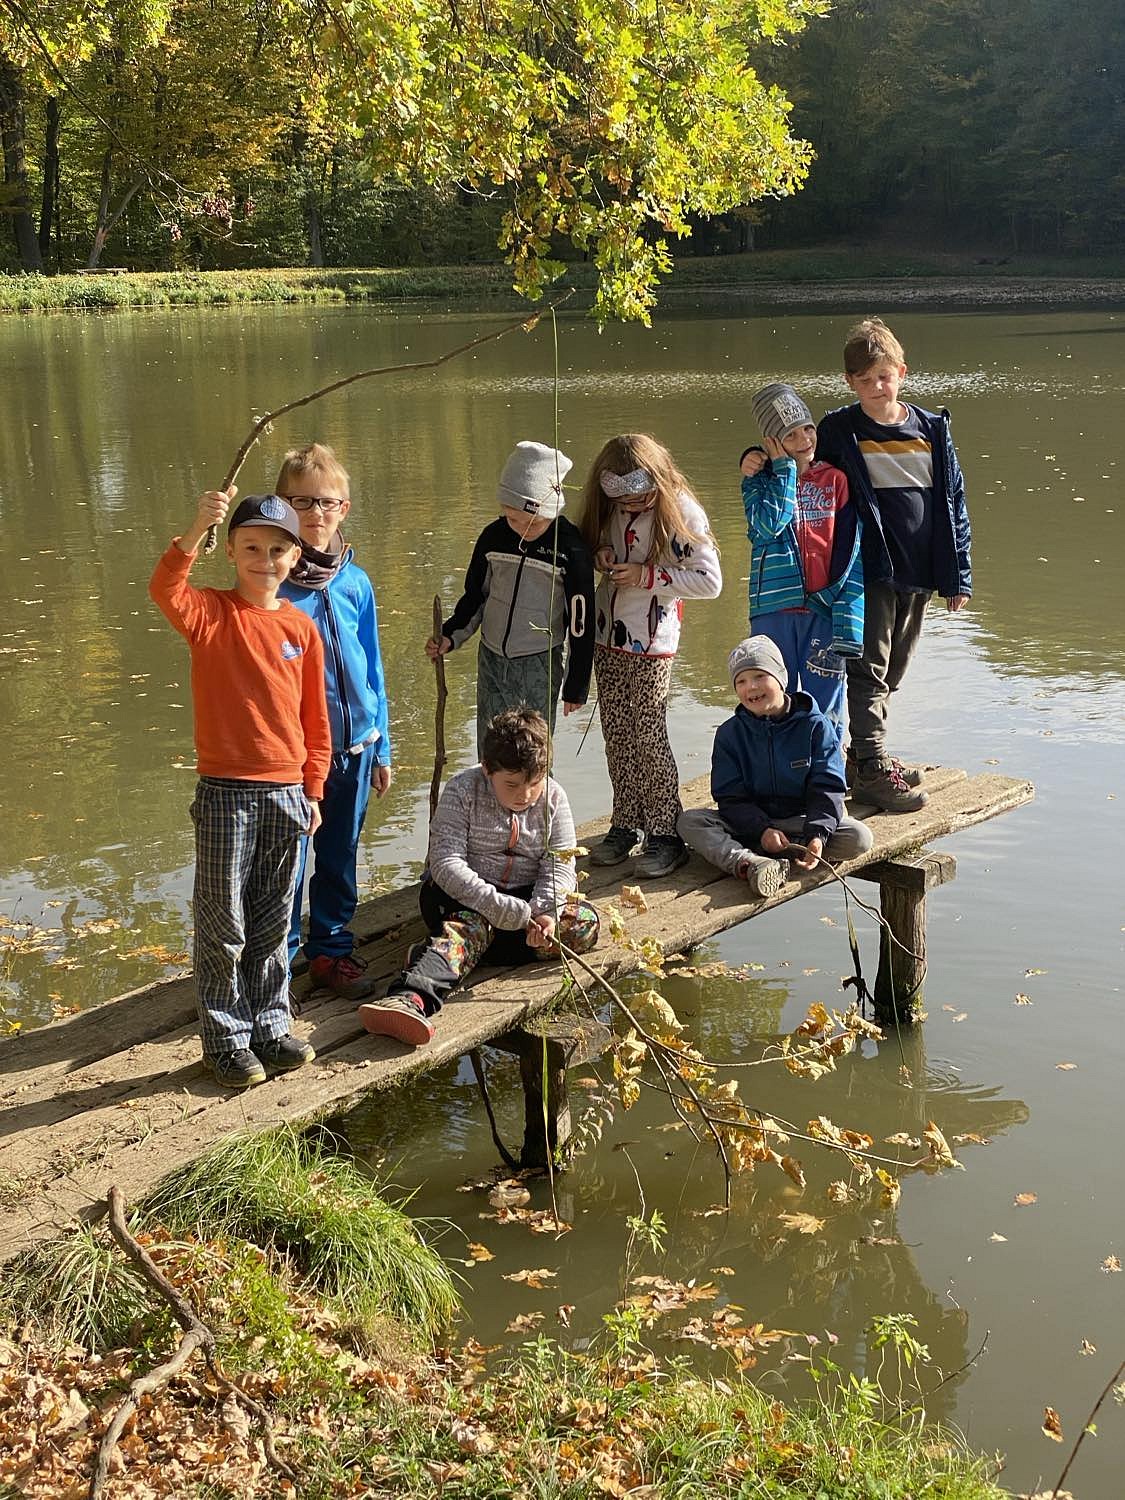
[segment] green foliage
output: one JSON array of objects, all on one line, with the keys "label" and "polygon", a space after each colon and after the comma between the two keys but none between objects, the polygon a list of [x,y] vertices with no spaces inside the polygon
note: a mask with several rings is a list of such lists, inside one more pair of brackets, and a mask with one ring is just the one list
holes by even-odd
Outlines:
[{"label": "green foliage", "polygon": [[310,1288],[334,1301],[356,1324],[377,1326],[390,1317],[434,1336],[449,1323],[459,1302],[449,1271],[438,1255],[420,1237],[414,1221],[379,1196],[373,1183],[350,1161],[321,1146],[315,1135],[284,1127],[272,1132],[236,1135],[212,1148],[203,1156],[162,1180],[141,1205],[145,1220],[208,1238],[239,1238],[287,1257]]},{"label": "green foliage", "polygon": [[6,1265],[0,1284],[0,1325],[14,1329],[30,1323],[52,1346],[74,1343],[95,1351],[130,1343],[135,1330],[152,1321],[152,1297],[139,1274],[103,1234],[84,1226],[68,1236],[22,1253]]}]

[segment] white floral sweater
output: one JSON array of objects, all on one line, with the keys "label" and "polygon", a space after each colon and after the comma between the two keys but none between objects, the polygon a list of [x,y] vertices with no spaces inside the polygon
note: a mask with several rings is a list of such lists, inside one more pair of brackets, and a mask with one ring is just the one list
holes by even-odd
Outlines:
[{"label": "white floral sweater", "polygon": [[722,577],[717,549],[710,539],[708,518],[700,505],[686,494],[679,497],[684,522],[703,540],[693,541],[673,532],[664,553],[652,564],[647,563],[655,512],[647,511],[635,516],[616,505],[600,543],[612,548],[616,563],[641,562],[644,569],[640,587],[621,587],[606,577],[599,583],[595,600],[597,645],[648,657],[674,657],[679,645],[683,598],[715,599],[722,590]]}]

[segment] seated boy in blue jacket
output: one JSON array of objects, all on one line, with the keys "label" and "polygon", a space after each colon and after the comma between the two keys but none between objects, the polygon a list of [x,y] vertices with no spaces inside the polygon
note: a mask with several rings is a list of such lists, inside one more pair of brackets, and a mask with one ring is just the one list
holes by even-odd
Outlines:
[{"label": "seated boy in blue jacket", "polygon": [[733,716],[719,726],[713,746],[711,789],[717,808],[683,811],[676,827],[686,844],[729,875],[745,880],[754,896],[774,896],[788,877],[788,858],[803,869],[814,869],[821,857],[835,861],[853,858],[871,848],[874,837],[866,825],[844,814],[845,781],[843,756],[834,727],[805,692],[787,693],[788,672],[778,646],[766,635],[755,635],[740,642],[729,655],[729,675],[740,703]]},{"label": "seated boy in blue jacket", "polygon": [[[357,852],[371,790],[382,799],[392,782],[388,711],[373,587],[340,530],[350,509],[349,476],[330,447],[314,443],[286,454],[275,488],[297,511],[303,555],[279,592],[315,622],[324,646],[326,696],[332,735],[332,759],[321,805],[322,823],[311,841],[315,867],[309,884],[309,932],[306,950],[312,982],[352,1001],[370,995],[375,985],[354,951],[355,938],[349,927],[357,906]],[[299,950],[303,880],[310,840],[304,839],[289,938],[290,965]]]}]

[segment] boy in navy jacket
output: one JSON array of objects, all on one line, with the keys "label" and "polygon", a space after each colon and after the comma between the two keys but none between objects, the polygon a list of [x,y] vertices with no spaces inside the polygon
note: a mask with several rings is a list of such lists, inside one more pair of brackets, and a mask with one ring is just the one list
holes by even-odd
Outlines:
[{"label": "boy in navy jacket", "polygon": [[678,832],[688,845],[725,872],[747,882],[754,896],[773,897],[788,877],[787,858],[803,869],[813,869],[822,857],[835,861],[853,858],[870,848],[874,838],[866,825],[844,814],[845,783],[843,757],[834,728],[805,692],[787,693],[788,672],[778,646],[766,635],[756,635],[738,643],[727,664],[740,707],[717,729],[712,756],[711,789],[717,809],[688,810],[679,815]]},{"label": "boy in navy jacket", "polygon": [[[350,508],[349,477],[330,447],[312,444],[286,454],[275,488],[297,511],[303,552],[280,593],[315,622],[324,647],[326,697],[332,734],[332,761],[321,806],[323,820],[312,840],[314,867],[309,884],[309,934],[306,949],[312,981],[349,1000],[363,999],[374,987],[353,951],[355,940],[349,926],[357,906],[357,851],[371,790],[381,799],[392,781],[388,712],[373,587],[339,530]],[[289,941],[290,965],[299,950],[303,880],[310,841],[303,842]]]},{"label": "boy in navy jacket", "polygon": [[847,662],[848,715],[857,799],[895,813],[913,812],[926,803],[920,773],[892,756],[886,739],[890,695],[899,687],[919,641],[929,600],[936,590],[951,613],[960,610],[971,595],[970,529],[963,478],[950,434],[949,412],[933,413],[899,399],[899,387],[906,370],[903,347],[882,320],[870,317],[851,329],[844,350],[845,379],[859,401],[824,415],[818,427],[816,457],[843,470],[861,521],[865,603],[863,652]]}]

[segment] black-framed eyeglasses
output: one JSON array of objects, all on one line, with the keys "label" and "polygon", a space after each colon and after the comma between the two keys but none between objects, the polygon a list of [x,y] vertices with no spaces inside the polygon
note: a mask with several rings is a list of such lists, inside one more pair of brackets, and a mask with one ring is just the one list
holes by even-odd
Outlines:
[{"label": "black-framed eyeglasses", "polygon": [[308,512],[317,506],[323,513],[332,513],[339,509],[343,502],[337,498],[329,498],[310,496],[288,496],[288,503],[299,512]]}]

